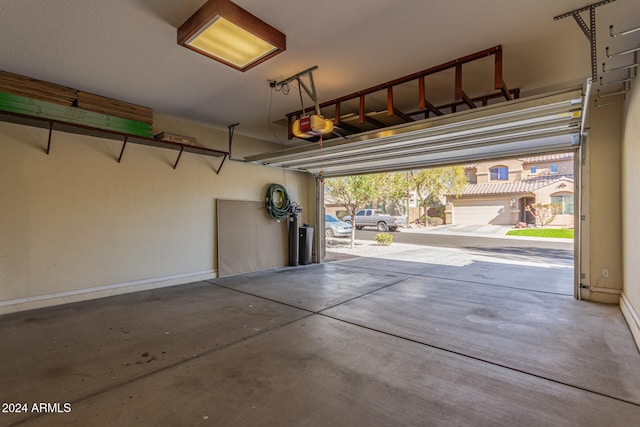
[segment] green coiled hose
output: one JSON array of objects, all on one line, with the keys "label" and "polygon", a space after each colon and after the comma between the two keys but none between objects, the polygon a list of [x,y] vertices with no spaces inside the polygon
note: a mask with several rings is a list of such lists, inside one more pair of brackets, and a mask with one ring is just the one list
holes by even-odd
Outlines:
[{"label": "green coiled hose", "polygon": [[277,221],[280,222],[287,218],[291,210],[291,201],[283,185],[273,183],[269,187],[266,196],[266,200],[267,208],[272,218]]}]

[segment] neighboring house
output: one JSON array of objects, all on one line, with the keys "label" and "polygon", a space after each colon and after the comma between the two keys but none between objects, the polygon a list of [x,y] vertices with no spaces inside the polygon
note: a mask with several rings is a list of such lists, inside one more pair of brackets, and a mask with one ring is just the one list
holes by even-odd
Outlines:
[{"label": "neighboring house", "polygon": [[465,169],[469,183],[458,196],[447,195],[446,224],[473,225],[491,224],[496,225],[514,225],[520,223],[534,224],[534,218],[525,210],[526,206],[535,203],[558,203],[562,205],[562,213],[558,215],[550,225],[555,226],[572,227],[574,223],[574,199],[573,152],[506,160],[482,162],[472,165],[466,165]]},{"label": "neighboring house", "polygon": [[[349,214],[349,213],[344,206],[336,203],[329,194],[325,193],[324,198],[324,202],[325,213],[335,216],[340,219]],[[406,207],[403,206],[397,202],[390,202],[385,205],[376,206],[372,205],[362,206],[362,208],[371,208],[378,209],[390,215],[401,216],[406,218]]]},{"label": "neighboring house", "polygon": [[325,214],[333,215],[334,216],[340,219],[346,215],[349,215],[348,211],[342,206],[337,204],[329,203],[330,204],[325,204]]},{"label": "neighboring house", "polygon": [[324,198],[324,202],[325,214],[332,215],[340,219],[344,216],[349,214],[344,206],[338,204],[333,200],[329,194],[325,193]]}]

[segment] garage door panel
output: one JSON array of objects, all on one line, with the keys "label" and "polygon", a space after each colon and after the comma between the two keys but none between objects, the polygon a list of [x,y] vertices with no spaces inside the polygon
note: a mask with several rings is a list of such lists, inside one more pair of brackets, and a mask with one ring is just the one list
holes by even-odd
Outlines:
[{"label": "garage door panel", "polygon": [[453,202],[453,224],[458,225],[510,225],[510,204],[509,200],[501,199],[494,199],[492,200],[459,200]]},{"label": "garage door panel", "polygon": [[375,131],[354,135],[320,144],[311,144],[246,157],[246,161],[292,169],[306,171],[316,176],[342,176],[423,168],[448,164],[458,164],[505,157],[577,150],[580,144],[582,89],[572,89],[551,94],[535,96],[422,120]]}]

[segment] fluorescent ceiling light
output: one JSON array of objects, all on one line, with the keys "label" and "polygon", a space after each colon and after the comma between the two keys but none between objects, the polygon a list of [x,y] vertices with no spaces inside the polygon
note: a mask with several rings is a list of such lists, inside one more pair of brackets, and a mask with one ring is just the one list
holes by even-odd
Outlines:
[{"label": "fluorescent ceiling light", "polygon": [[286,49],[286,36],[277,30],[228,0],[209,0],[178,29],[178,44],[239,70],[245,71],[278,54]]}]

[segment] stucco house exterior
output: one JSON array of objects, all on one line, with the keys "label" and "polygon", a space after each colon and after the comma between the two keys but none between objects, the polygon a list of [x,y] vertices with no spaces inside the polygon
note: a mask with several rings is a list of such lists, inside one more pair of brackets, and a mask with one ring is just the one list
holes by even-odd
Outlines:
[{"label": "stucco house exterior", "polygon": [[534,218],[525,208],[528,204],[539,203],[559,203],[562,207],[562,213],[557,216],[549,226],[573,227],[574,219],[574,159],[573,152],[540,156],[484,162],[464,166],[469,183],[459,195],[448,195],[446,199],[446,223],[461,225],[515,225],[519,223],[534,224]]}]

